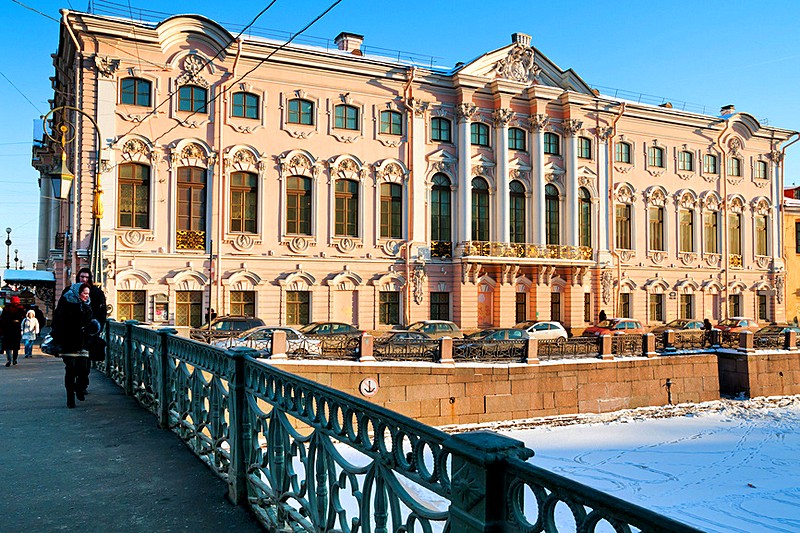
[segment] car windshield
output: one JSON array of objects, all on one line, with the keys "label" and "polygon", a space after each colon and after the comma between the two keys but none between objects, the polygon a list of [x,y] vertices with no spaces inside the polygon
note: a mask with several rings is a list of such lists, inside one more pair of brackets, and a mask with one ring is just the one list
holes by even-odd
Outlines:
[{"label": "car windshield", "polygon": [[720,326],[738,326],[739,324],[739,320],[737,319],[725,319],[720,322],[719,323]]},{"label": "car windshield", "polygon": [[518,323],[513,327],[516,329],[525,329],[537,323],[534,321],[524,321]]},{"label": "car windshield", "polygon": [[311,323],[303,326],[299,328],[299,331],[303,333],[307,333],[311,331],[320,324],[315,322],[316,323]]},{"label": "car windshield", "polygon": [[487,337],[495,333],[495,330],[482,330],[484,331],[479,331],[471,334],[467,336],[467,338],[474,339],[482,339]]},{"label": "car windshield", "polygon": [[610,320],[605,320],[598,323],[597,327],[606,328],[611,328],[614,324],[615,323]]},{"label": "car windshield", "polygon": [[667,323],[666,326],[677,327],[682,327],[686,325],[690,321],[683,319],[677,319]]},{"label": "car windshield", "polygon": [[409,332],[410,331],[418,331],[422,330],[426,323],[422,322],[417,322],[412,324],[408,327]]}]

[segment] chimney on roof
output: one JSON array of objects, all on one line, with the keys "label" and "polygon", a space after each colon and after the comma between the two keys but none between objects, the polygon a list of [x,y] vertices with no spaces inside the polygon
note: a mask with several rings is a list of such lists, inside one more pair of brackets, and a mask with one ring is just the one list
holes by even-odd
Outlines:
[{"label": "chimney on roof", "polygon": [[735,106],[731,104],[730,104],[729,105],[723,106],[720,111],[720,116],[723,117],[729,117],[736,113]]},{"label": "chimney on roof", "polygon": [[356,34],[344,32],[342,32],[335,37],[334,42],[337,46],[339,50],[347,51],[355,55],[362,55],[361,46],[363,44],[364,36]]},{"label": "chimney on roof", "polygon": [[524,47],[530,47],[531,43],[531,36],[527,34],[518,32],[512,34],[512,43],[520,45]]}]

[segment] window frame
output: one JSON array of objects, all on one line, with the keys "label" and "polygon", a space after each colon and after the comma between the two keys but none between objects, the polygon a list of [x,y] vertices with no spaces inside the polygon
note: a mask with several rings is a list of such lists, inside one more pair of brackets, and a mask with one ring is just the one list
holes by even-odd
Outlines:
[{"label": "window frame", "polygon": [[[258,231],[259,196],[258,195],[258,174],[252,172],[240,171],[230,172],[229,181],[229,231],[233,233],[256,234]],[[235,180],[240,177],[244,178],[245,176],[251,181],[248,185],[244,181],[240,184],[234,184]],[[236,210],[235,198],[241,195],[241,200],[238,208],[240,213],[238,217],[235,216]],[[252,207],[253,218],[247,217],[248,206]],[[238,221],[238,229],[235,227]]]},{"label": "window frame", "polygon": [[[719,211],[704,211],[703,224],[704,253],[719,254]],[[713,236],[713,250],[709,241]],[[713,224],[709,224],[709,220],[713,220]]]},{"label": "window frame", "polygon": [[769,217],[765,214],[760,214],[756,213],[753,218],[753,229],[754,233],[753,237],[755,256],[769,256]]},{"label": "window frame", "polygon": [[470,125],[470,142],[471,146],[490,147],[490,129],[488,125],[481,122],[472,122]]},{"label": "window frame", "polygon": [[310,306],[311,294],[309,290],[287,290],[285,294],[286,306],[286,321],[287,325],[305,325],[310,323],[310,316],[311,304]]},{"label": "window frame", "polygon": [[679,236],[678,251],[682,253],[690,253],[695,251],[694,240],[694,210],[692,209],[680,208],[678,212]]},{"label": "window frame", "polygon": [[[133,161],[127,161],[119,164],[117,191],[117,227],[146,230],[150,229],[150,206],[151,166]],[[126,224],[122,222],[123,210],[121,205],[124,195],[122,189],[124,185],[132,187],[131,197],[130,224]],[[129,168],[146,170],[146,177],[136,177],[136,172],[130,177],[122,177],[123,170]],[[137,200],[137,193],[140,188],[145,190],[146,194],[143,200],[145,211],[137,215],[137,208],[140,204]],[[142,225],[137,220],[138,216],[143,216],[145,219]]]},{"label": "window frame", "polygon": [[[153,95],[153,81],[140,77],[130,76],[120,79],[119,103],[122,105],[129,105],[148,108],[152,107]],[[139,99],[142,95],[143,91],[140,91],[139,84],[147,84],[147,103],[140,103]],[[133,91],[126,91],[125,84],[130,79],[133,83]],[[125,102],[125,94],[130,94],[133,101]]]},{"label": "window frame", "polygon": [[651,322],[664,322],[664,293],[649,293],[649,308],[648,317]]},{"label": "window frame", "polygon": [[[665,210],[663,206],[656,205],[648,207],[648,228],[649,232],[648,239],[648,246],[650,251],[665,251],[664,226],[664,214]],[[654,218],[653,213],[659,215]]]},{"label": "window frame", "polygon": [[578,193],[578,242],[579,246],[592,247],[592,200],[590,191],[585,187],[580,187]]},{"label": "window frame", "polygon": [[[615,162],[628,164],[632,164],[632,144],[624,141],[618,141],[615,146]],[[623,150],[623,146],[625,147]]]},{"label": "window frame", "polygon": [[[187,84],[179,87],[178,94],[178,111],[181,112],[208,114],[209,90],[198,85],[192,84]],[[189,108],[184,107],[184,102],[188,102]],[[189,91],[188,95],[183,94],[185,91]],[[197,96],[202,96],[202,99],[198,99]],[[201,101],[200,105],[197,104]]]},{"label": "window frame", "polygon": [[590,138],[581,136],[582,137],[578,137],[577,148],[577,157],[580,159],[585,159],[592,160],[592,141]]},{"label": "window frame", "polygon": [[[140,322],[147,322],[147,290],[128,290],[118,289],[116,292],[116,315],[119,320],[136,320]],[[127,315],[123,314],[122,311],[129,307],[132,311]],[[131,296],[133,301],[127,301],[123,296]],[[138,296],[141,301],[136,301]]]},{"label": "window frame", "polygon": [[742,168],[743,164],[742,159],[732,156],[727,159],[728,166],[727,170],[728,176],[735,177],[742,177]]},{"label": "window frame", "polygon": [[509,149],[517,151],[526,151],[527,147],[527,137],[526,133],[523,129],[514,127],[510,127],[508,130],[508,145]]},{"label": "window frame", "polygon": [[[452,242],[452,198],[451,181],[444,173],[437,173],[432,177],[431,198],[431,240],[439,242]],[[445,234],[447,238],[441,238]],[[446,198],[446,202],[442,201]]]},{"label": "window frame", "polygon": [[334,106],[334,118],[333,129],[352,131],[360,131],[360,109],[354,105],[348,104],[338,104]]},{"label": "window frame", "polygon": [[[336,179],[334,186],[334,209],[335,213],[334,226],[334,237],[344,237],[359,238],[359,215],[360,193],[360,186],[358,181],[349,179]],[[349,186],[349,190],[340,189],[340,184]]]},{"label": "window frame", "polygon": [[[315,117],[316,105],[313,101],[303,98],[292,98],[287,101],[287,113],[286,118],[287,124],[310,126],[314,126],[316,123]],[[291,120],[294,114],[296,120]],[[296,110],[292,108],[296,106]]]},{"label": "window frame", "polygon": [[560,245],[560,201],[561,197],[559,189],[551,184],[546,184],[545,189],[545,245]]},{"label": "window frame", "polygon": [[379,319],[378,321],[380,325],[398,325],[400,322],[400,291],[379,291]]},{"label": "window frame", "polygon": [[[285,215],[286,231],[286,235],[291,235],[312,236],[313,191],[313,179],[300,175],[294,175],[287,178],[286,187],[286,211]],[[294,187],[295,184],[303,184],[303,187]]]},{"label": "window frame", "polygon": [[526,243],[526,193],[524,185],[518,180],[513,180],[509,185],[509,205],[510,241],[513,243]]},{"label": "window frame", "polygon": [[657,168],[665,168],[665,150],[660,146],[649,146],[647,152],[647,159],[648,167]]},{"label": "window frame", "polygon": [[450,320],[450,292],[430,292],[430,320]]},{"label": "window frame", "polygon": [[491,215],[489,197],[489,184],[483,177],[474,177],[471,182],[471,188],[472,212],[471,216],[472,240],[485,242],[490,240],[491,234]]},{"label": "window frame", "polygon": [[[235,118],[242,118],[254,120],[260,119],[260,96],[254,93],[246,91],[239,91],[232,94],[231,103],[231,116]],[[255,116],[248,116],[248,110],[252,110]],[[242,97],[242,102],[237,104],[237,97]],[[241,114],[237,114],[237,107],[241,109]],[[250,101],[254,99],[254,103]]]},{"label": "window frame", "polygon": [[[619,249],[630,250],[632,243],[632,207],[630,203],[615,203],[615,246]],[[621,213],[621,209],[626,212]]]},{"label": "window frame", "polygon": [[[402,113],[394,110],[381,110],[379,118],[379,132],[381,135],[402,136],[403,132]],[[384,119],[388,116],[388,120]]]},{"label": "window frame", "polygon": [[678,155],[678,170],[688,172],[694,172],[694,156],[693,152],[686,150],[681,150]]},{"label": "window frame", "polygon": [[[205,167],[189,166],[182,166],[177,168],[177,188],[178,192],[176,222],[176,228],[180,231],[206,231],[208,206],[207,196],[208,190],[208,171]],[[181,199],[181,190],[189,190],[189,195],[188,201]],[[188,208],[186,215],[181,215],[181,204],[187,204]],[[196,179],[199,175],[203,180]],[[188,179],[185,175],[188,169]],[[199,190],[199,195],[194,194]],[[181,222],[182,218],[187,220]]]},{"label": "window frame", "polygon": [[233,316],[252,317],[256,317],[256,308],[257,292],[250,290],[231,290],[229,293],[229,299],[230,303],[229,310],[229,315]]},{"label": "window frame", "polygon": [[391,182],[382,182],[380,186],[380,239],[399,239],[403,238],[403,186],[399,184]]},{"label": "window frame", "polygon": [[755,179],[768,179],[769,170],[768,169],[768,164],[764,161],[756,160],[754,166],[753,170]]},{"label": "window frame", "polygon": [[560,147],[560,136],[555,133],[551,132],[545,132],[543,136],[543,151],[545,155],[561,156]]},{"label": "window frame", "polygon": [[719,166],[718,157],[714,154],[703,154],[703,174],[719,174]]},{"label": "window frame", "polygon": [[[432,117],[431,122],[431,141],[433,142],[452,143],[452,122],[448,119],[444,117]],[[446,131],[446,138],[440,134]]]}]

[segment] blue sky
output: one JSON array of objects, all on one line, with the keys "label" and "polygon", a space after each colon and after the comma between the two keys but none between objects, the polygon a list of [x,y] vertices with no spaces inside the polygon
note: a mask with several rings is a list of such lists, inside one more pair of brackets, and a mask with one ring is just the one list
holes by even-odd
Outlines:
[{"label": "blue sky", "polygon": [[[771,125],[794,130],[800,129],[800,46],[800,1],[676,1],[659,3],[623,0],[604,2],[577,0],[569,2],[536,2],[416,1],[344,0],[306,32],[307,36],[331,39],[342,31],[365,35],[365,45],[437,57],[438,65],[451,66],[507,44],[513,31],[533,35],[533,45],[562,68],[573,68],[589,85],[623,90],[706,107],[709,114],[716,114],[722,105],[731,104]],[[12,249],[19,248],[21,262],[29,268],[37,255],[38,201],[37,174],[30,165],[32,120],[47,112],[52,93],[49,78],[54,74],[50,55],[57,50],[58,28],[59,8],[87,11],[88,0],[0,0],[5,54],[0,55],[0,95],[3,103],[0,119],[0,242],[5,239],[3,228],[12,227]],[[333,0],[278,0],[255,24],[256,28],[296,32],[325,10]],[[181,4],[229,27],[245,25],[270,2],[232,0],[209,2],[199,1]],[[787,151],[786,184],[800,184],[800,141]],[[135,13],[137,8],[175,14],[178,2],[129,0]],[[115,0],[116,5],[94,0],[95,11],[129,5],[127,0]]]}]

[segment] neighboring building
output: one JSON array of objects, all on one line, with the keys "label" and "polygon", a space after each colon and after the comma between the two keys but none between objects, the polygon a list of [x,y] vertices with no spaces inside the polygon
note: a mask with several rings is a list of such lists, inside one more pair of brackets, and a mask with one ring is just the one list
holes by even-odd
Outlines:
[{"label": "neighboring building", "polygon": [[335,51],[248,37],[240,42],[214,22],[200,16],[176,16],[154,25],[65,11],[55,65],[53,106],[76,106],[95,117],[102,135],[99,167],[106,211],[93,241],[93,180],[98,138],[88,119],[78,122],[77,142],[67,145],[67,163],[78,177],[63,213],[51,195],[48,174],[61,149],[53,142],[36,152],[35,165],[41,170],[42,220],[39,267],[55,270],[60,284],[91,258],[92,243],[103,243],[107,292],[116,317],[183,326],[199,323],[208,306],[223,314],[254,314],[273,324],[298,324],[313,320],[339,320],[373,330],[427,318],[455,320],[463,329],[510,325],[521,319],[558,320],[578,332],[600,313],[633,316],[652,326],[680,316],[719,319],[729,314],[783,320],[782,145],[794,132],[764,125],[729,106],[717,117],[622,101],[597,93],[571,70],[563,70],[532,46],[528,35],[515,33],[510,44],[450,70],[416,66],[362,53],[362,36],[340,33]]},{"label": "neighboring building", "polygon": [[783,211],[784,217],[784,256],[786,273],[785,286],[786,320],[797,323],[800,318],[800,188],[794,187],[784,189]]}]

